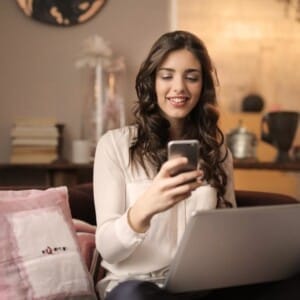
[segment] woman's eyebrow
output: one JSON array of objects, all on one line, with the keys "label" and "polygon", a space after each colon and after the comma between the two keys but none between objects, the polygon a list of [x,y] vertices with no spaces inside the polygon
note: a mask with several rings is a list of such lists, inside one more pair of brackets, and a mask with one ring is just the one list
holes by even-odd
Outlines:
[{"label": "woman's eyebrow", "polygon": [[175,72],[175,70],[171,68],[169,68],[161,67],[163,68],[159,68],[158,71],[162,71]]},{"label": "woman's eyebrow", "polygon": [[[201,70],[199,69],[194,68],[190,68],[185,70],[186,73],[195,72],[201,73]],[[158,71],[162,71],[175,72],[175,69],[163,67],[162,67],[158,69]]]},{"label": "woman's eyebrow", "polygon": [[196,72],[201,73],[201,70],[200,69],[190,68],[191,69],[187,69],[185,72],[189,73],[192,72]]}]

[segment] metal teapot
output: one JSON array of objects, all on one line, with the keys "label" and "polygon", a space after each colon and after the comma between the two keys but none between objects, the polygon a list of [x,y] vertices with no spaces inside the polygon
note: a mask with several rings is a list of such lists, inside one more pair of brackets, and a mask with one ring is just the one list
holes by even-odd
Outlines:
[{"label": "metal teapot", "polygon": [[227,141],[227,145],[230,150],[232,153],[234,159],[245,159],[256,160],[256,154],[257,138],[255,134],[248,131],[246,127],[243,126],[242,121],[243,120],[239,120],[239,123],[237,128],[235,128],[229,132],[226,136]]}]

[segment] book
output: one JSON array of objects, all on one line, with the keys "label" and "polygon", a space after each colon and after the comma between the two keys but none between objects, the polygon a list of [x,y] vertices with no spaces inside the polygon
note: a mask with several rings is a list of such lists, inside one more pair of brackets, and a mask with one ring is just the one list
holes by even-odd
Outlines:
[{"label": "book", "polygon": [[10,136],[11,134],[11,152],[10,159],[11,163],[50,163],[57,159],[61,155],[62,137],[62,129],[63,124],[58,124],[55,119],[39,118],[19,118],[14,124],[11,129]]},{"label": "book", "polygon": [[13,146],[11,150],[11,154],[35,154],[33,153],[40,154],[53,154],[57,153],[57,147],[55,146],[49,145],[51,146],[41,146],[37,145],[39,146]]},{"label": "book", "polygon": [[17,154],[13,153],[10,157],[10,161],[12,164],[17,163],[22,163],[26,164],[26,163],[30,164],[39,163],[51,163],[58,158],[58,155],[56,153],[48,154],[39,154],[35,153],[31,154]]},{"label": "book", "polygon": [[57,146],[58,144],[58,139],[56,138],[16,138],[11,141],[12,146],[30,146],[28,145],[35,146],[47,146],[45,145],[52,146]]},{"label": "book", "polygon": [[58,138],[59,136],[58,130],[56,126],[23,126],[17,125],[12,128],[11,132],[11,136],[12,138],[16,138],[20,137],[20,138],[24,137],[29,138],[44,138],[49,137],[54,138]]},{"label": "book", "polygon": [[16,119],[15,124],[21,126],[56,126],[57,122],[58,121],[54,118],[47,118],[29,117],[20,117]]}]

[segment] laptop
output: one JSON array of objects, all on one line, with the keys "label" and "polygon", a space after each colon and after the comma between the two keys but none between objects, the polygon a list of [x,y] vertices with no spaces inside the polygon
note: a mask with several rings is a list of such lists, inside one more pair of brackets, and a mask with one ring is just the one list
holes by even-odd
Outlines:
[{"label": "laptop", "polygon": [[202,291],[220,288],[243,285],[275,281],[287,278],[300,272],[300,204],[288,204],[286,205],[262,206],[204,211],[194,213],[188,224],[172,263],[164,287],[171,292]]}]

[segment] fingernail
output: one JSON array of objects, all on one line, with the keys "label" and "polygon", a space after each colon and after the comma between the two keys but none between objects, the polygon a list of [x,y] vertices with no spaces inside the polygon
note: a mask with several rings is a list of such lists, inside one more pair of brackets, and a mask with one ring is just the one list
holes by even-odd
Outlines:
[{"label": "fingernail", "polygon": [[197,177],[196,179],[198,183],[202,183],[202,177]]}]

